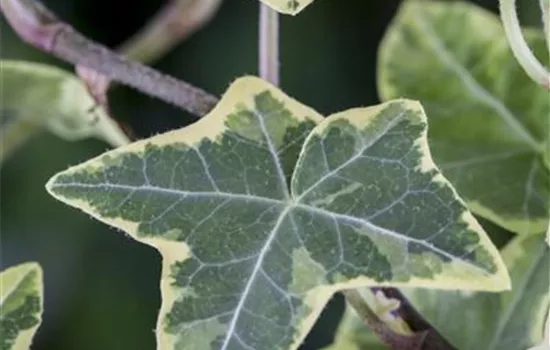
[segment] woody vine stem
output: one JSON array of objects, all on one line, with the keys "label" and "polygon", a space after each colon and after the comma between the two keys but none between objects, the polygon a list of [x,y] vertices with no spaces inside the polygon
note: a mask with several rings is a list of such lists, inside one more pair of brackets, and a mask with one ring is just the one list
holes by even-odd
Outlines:
[{"label": "woody vine stem", "polygon": [[[123,84],[177,106],[199,117],[206,115],[218,102],[218,98],[199,88],[120,55],[82,35],[69,25],[61,21],[50,11],[40,3],[34,0],[0,0],[0,10],[16,33],[27,43],[65,61]],[[450,350],[454,349],[414,308],[397,288],[373,288],[374,292],[383,292],[387,297],[399,300],[401,305],[393,313],[407,322],[414,334],[410,336],[404,336],[396,333],[375,314],[356,290],[342,291],[348,302],[356,311],[364,322],[390,347],[401,350]],[[279,85],[279,31],[278,14],[262,3],[260,9],[259,72],[261,77],[275,85]]]}]

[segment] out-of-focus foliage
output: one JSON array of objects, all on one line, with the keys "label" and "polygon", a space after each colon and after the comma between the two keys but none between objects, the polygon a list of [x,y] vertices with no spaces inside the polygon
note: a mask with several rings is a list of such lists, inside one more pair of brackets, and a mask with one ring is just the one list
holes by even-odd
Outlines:
[{"label": "out-of-focus foliage", "polygon": [[[39,261],[45,271],[44,320],[33,342],[33,349],[73,349],[96,350],[155,349],[153,329],[160,304],[158,282],[160,275],[160,257],[155,250],[135,242],[53,200],[44,189],[45,182],[56,172],[100,154],[108,147],[96,139],[70,143],[42,132],[18,151],[17,156],[6,161],[1,172],[0,196],[2,268],[29,260]],[[344,7],[340,1],[318,0],[297,16],[281,16],[281,36],[282,86],[290,95],[327,115],[352,106],[377,104],[378,100],[375,82],[376,54],[381,37],[398,5],[399,0],[379,1],[348,0]],[[156,68],[186,80],[215,94],[221,94],[236,76],[256,73],[258,0],[225,0],[212,22],[155,64]],[[164,2],[149,0],[132,3],[130,11],[128,6],[113,6],[112,0],[43,0],[45,4],[87,36],[114,48],[135,33]],[[192,123],[195,118],[170,106],[124,88],[117,88],[110,94],[113,116],[129,124],[137,136],[145,137]],[[21,59],[56,65],[69,71],[74,68],[26,45],[18,39],[0,17],[1,45],[0,56],[4,59]],[[335,298],[324,312],[303,346],[304,350],[317,349],[330,341],[342,310],[342,298]],[[539,16],[531,0],[521,0],[531,23],[537,23]],[[477,0],[494,10],[497,3],[490,0]]]}]

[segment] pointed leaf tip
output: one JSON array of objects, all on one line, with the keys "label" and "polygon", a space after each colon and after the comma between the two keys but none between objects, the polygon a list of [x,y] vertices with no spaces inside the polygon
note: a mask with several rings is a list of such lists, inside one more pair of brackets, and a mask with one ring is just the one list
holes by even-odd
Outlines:
[{"label": "pointed leaf tip", "polygon": [[509,279],[498,252],[447,182],[435,168],[427,152],[425,116],[418,102],[403,100],[369,108],[347,111],[325,118],[258,78],[244,77],[234,82],[211,113],[193,125],[113,150],[57,175],[46,186],[58,199],[126,232],[139,241],[155,246],[164,257],[161,287],[163,302],[157,327],[157,342],[165,349],[296,349],[333,293],[341,289],[375,285],[392,285],[485,290],[501,290],[509,287]]}]

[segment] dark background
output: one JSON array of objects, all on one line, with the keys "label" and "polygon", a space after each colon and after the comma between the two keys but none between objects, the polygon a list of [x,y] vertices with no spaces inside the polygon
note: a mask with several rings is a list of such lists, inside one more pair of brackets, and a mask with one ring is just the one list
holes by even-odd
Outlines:
[{"label": "dark background", "polygon": [[[45,277],[45,309],[42,324],[35,339],[33,349],[86,350],[155,349],[154,329],[160,302],[159,284],[160,272],[160,257],[156,250],[139,243],[75,210],[56,201],[45,192],[44,184],[51,175],[108,150],[106,144],[93,140],[69,143],[44,132],[29,142],[14,156],[3,164],[1,171],[0,196],[1,269],[26,261],[37,261],[43,266]],[[288,94],[325,114],[353,107],[370,105],[379,102],[375,85],[376,53],[381,37],[400,3],[396,0],[317,0],[296,17],[283,16],[281,20],[281,86]],[[247,74],[257,74],[258,0],[226,0],[213,21],[154,65],[157,69],[183,79],[219,96],[235,78]],[[66,0],[49,0],[43,2],[63,19],[91,38],[112,47],[118,45],[138,29],[166,1]],[[194,120],[192,116],[163,103],[120,86],[110,93],[113,115],[129,124],[138,136],[145,137],[174,128],[185,126]],[[67,69],[72,67],[23,44],[1,18],[1,57],[54,63]],[[303,349],[316,349],[330,343],[343,306],[343,298],[335,297],[307,339]],[[538,1],[522,0],[522,16],[527,23],[537,23]],[[496,12],[497,0],[476,1]]]}]

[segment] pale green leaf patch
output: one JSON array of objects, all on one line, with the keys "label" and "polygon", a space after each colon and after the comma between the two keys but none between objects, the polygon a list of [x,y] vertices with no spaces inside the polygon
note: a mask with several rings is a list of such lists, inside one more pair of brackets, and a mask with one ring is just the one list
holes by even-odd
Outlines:
[{"label": "pale green leaf patch", "polygon": [[[550,303],[549,287],[550,283],[550,255],[549,248],[544,242],[544,234],[519,236],[510,242],[503,250],[503,257],[512,277],[512,291],[499,293],[429,290],[418,288],[408,288],[402,290],[416,308],[427,320],[435,328],[458,349],[479,350],[507,350],[528,349],[536,344],[540,346],[529,350],[542,350],[548,348],[548,329],[550,325],[547,320]],[[347,307],[333,344],[328,349],[358,350],[363,349],[386,349],[380,340],[368,329],[351,308]],[[369,296],[370,290],[362,290],[363,295]],[[395,320],[390,320],[389,324],[395,323]]]},{"label": "pale green leaf patch", "polygon": [[17,143],[30,132],[45,128],[57,136],[69,141],[73,141],[91,137],[96,137],[116,147],[126,144],[130,141],[119,128],[116,122],[110,118],[102,107],[97,105],[87,90],[82,81],[73,74],[53,66],[33,62],[10,60],[0,60],[0,78],[1,84],[0,95],[2,119],[0,130],[3,147],[8,148],[13,144]]},{"label": "pale green leaf patch", "polygon": [[[512,290],[498,294],[481,292],[477,293],[468,293],[457,291],[439,291],[416,289],[405,290],[406,294],[414,305],[431,324],[459,349],[484,350],[507,350],[526,349],[542,342],[544,335],[544,326],[550,304],[550,248],[544,243],[544,234],[518,236],[503,249],[502,254],[512,279]],[[460,315],[460,317],[449,317],[449,315]]]},{"label": "pale green leaf patch", "polygon": [[295,15],[302,11],[306,7],[311,4],[315,0],[260,0],[264,3],[276,11],[284,14]]},{"label": "pale green leaf patch", "polygon": [[30,262],[8,268],[0,273],[0,327],[1,331],[0,344],[0,350],[25,350],[30,348],[35,333],[41,322],[43,303],[43,287],[42,270],[38,263]]},{"label": "pale green leaf patch", "polygon": [[121,147],[56,175],[47,183],[47,189],[54,197],[130,234],[134,238],[157,248],[164,258],[161,288],[163,302],[158,321],[157,340],[161,349],[296,349],[333,293],[341,289],[377,285],[418,286],[429,288],[483,290],[509,289],[509,276],[497,250],[456,193],[431,160],[426,137],[426,118],[419,102],[398,99],[375,107],[354,109],[324,118],[258,78],[244,77],[234,82],[213,111],[193,125]]},{"label": "pale green leaf patch", "polygon": [[[386,34],[379,53],[378,87],[382,98],[387,100],[403,97],[420,100],[426,110],[430,123],[429,142],[436,163],[466,201],[472,211],[516,233],[539,233],[547,227],[550,213],[550,99],[547,91],[531,81],[518,64],[509,48],[499,18],[485,10],[464,2],[405,1]],[[541,61],[549,62],[543,34],[534,30],[525,30],[525,36]]]}]

